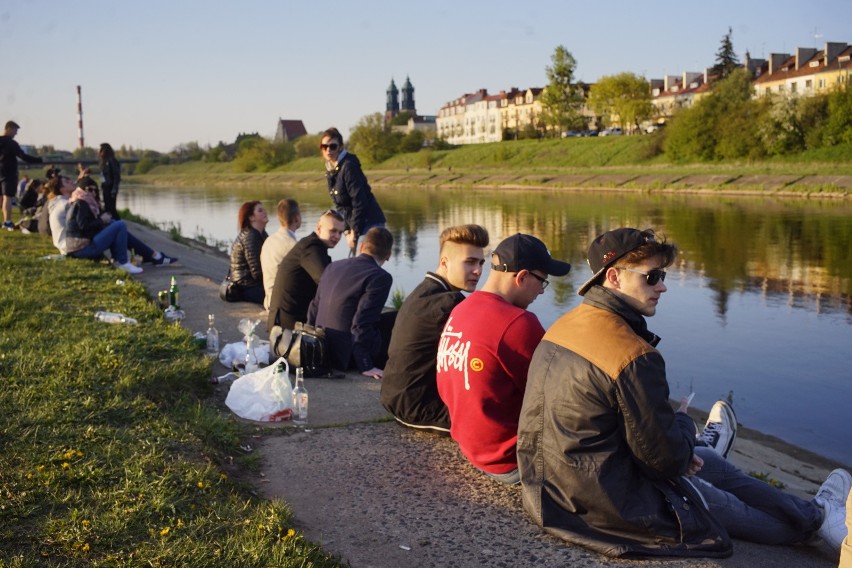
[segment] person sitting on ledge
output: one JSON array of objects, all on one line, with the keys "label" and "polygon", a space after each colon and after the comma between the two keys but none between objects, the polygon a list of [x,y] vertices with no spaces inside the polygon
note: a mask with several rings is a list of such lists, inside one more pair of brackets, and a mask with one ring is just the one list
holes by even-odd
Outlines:
[{"label": "person sitting on ledge", "polygon": [[520,415],[517,448],[523,506],[533,521],[554,536],[611,557],[635,556],[724,557],[732,555],[731,537],[766,544],[811,543],[822,537],[836,552],[844,535],[844,503],[852,485],[852,476],[844,470],[833,470],[812,500],[799,499],[746,474],[722,457],[729,451],[735,419],[724,405],[715,405],[710,421],[699,446],[694,421],[686,414],[688,399],[684,398],[676,412],[670,404],[665,362],[656,347],[660,338],[648,330],[645,318],[654,316],[665,288],[665,269],[673,263],[677,252],[675,245],[657,240],[653,231],[624,228],[606,232],[591,243],[587,258],[594,276],[578,289],[584,301],[555,322],[545,334],[530,363],[526,391]]},{"label": "person sitting on ledge", "polygon": [[81,188],[74,188],[74,183],[71,179],[58,174],[47,182],[49,193],[48,209],[51,232],[54,244],[60,252],[74,258],[96,259],[109,249],[117,267],[131,274],[141,273],[143,269],[132,264],[129,259],[128,246],[142,257],[143,261],[159,266],[171,265],[177,262],[177,258],[168,256],[159,251],[155,251],[130,233],[124,221],[112,221],[107,214],[101,215],[93,194],[89,191]]},{"label": "person sitting on ledge", "polygon": [[381,403],[402,425],[448,436],[450,429],[449,411],[438,393],[436,378],[436,360],[441,333],[450,313],[465,297],[461,292],[473,292],[481,277],[484,260],[484,248],[488,246],[489,236],[486,229],[478,225],[470,224],[445,228],[439,236],[439,262],[435,272],[427,272],[425,279],[407,296],[397,315],[390,341],[388,361],[384,369],[381,390]]},{"label": "person sitting on ledge", "polygon": [[382,266],[390,257],[393,244],[393,236],[386,228],[372,227],[361,240],[359,256],[332,262],[323,272],[314,298],[309,307],[306,321],[325,330],[332,366],[342,372],[354,367],[365,376],[381,379],[387,356],[387,348],[397,311],[383,311],[394,279]]},{"label": "person sitting on ledge", "polygon": [[261,263],[261,253],[262,247],[268,236],[265,230],[268,220],[268,214],[260,201],[249,201],[243,203],[238,212],[238,224],[240,232],[233,244],[230,257],[230,277],[233,283],[233,291],[235,295],[232,301],[241,301],[264,304],[264,282]]}]

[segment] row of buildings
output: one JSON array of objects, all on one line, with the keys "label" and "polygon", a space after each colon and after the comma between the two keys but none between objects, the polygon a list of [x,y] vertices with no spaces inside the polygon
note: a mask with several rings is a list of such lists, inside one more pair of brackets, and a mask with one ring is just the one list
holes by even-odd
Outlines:
[{"label": "row of buildings", "polygon": [[[507,132],[517,133],[529,129],[543,131],[542,117],[543,109],[540,100],[542,88],[530,88],[523,90],[514,88],[491,95],[484,89],[460,97],[441,106],[435,121],[436,136],[452,144],[469,144],[495,142],[502,140]],[[794,54],[779,53],[770,55],[768,59],[753,59],[747,52],[743,65],[753,77],[754,97],[775,95],[786,96],[806,96],[824,92],[842,85],[849,85],[852,68],[852,46],[845,43],[827,42],[822,50],[814,48],[798,48]],[[654,113],[651,123],[665,123],[679,108],[687,108],[709,93],[713,78],[709,69],[702,72],[686,72],[648,81]],[[590,129],[597,129],[603,120],[584,104],[580,111]],[[590,86],[584,85],[586,95]]]}]

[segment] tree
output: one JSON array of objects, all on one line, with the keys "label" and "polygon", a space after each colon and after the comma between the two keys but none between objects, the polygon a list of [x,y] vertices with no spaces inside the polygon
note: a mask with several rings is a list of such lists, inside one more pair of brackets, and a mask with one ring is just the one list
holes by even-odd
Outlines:
[{"label": "tree", "polygon": [[383,161],[396,153],[401,135],[392,133],[389,129],[385,128],[383,116],[378,112],[361,118],[351,134],[348,145],[352,151],[374,163]]},{"label": "tree", "polygon": [[589,106],[600,116],[608,117],[617,116],[619,125],[626,130],[651,117],[653,113],[653,108],[649,84],[645,78],[629,72],[624,72],[617,75],[603,77],[591,87],[588,102]]},{"label": "tree", "polygon": [[728,32],[723,38],[719,49],[716,55],[716,63],[712,69],[713,73],[718,76],[719,79],[723,79],[729,76],[739,65],[739,61],[735,53],[731,38],[732,30],[729,26]]},{"label": "tree", "polygon": [[582,91],[577,85],[573,84],[576,61],[574,57],[564,46],[560,45],[555,50],[551,58],[552,65],[545,68],[546,74],[549,82],[542,92],[540,100],[543,108],[543,122],[557,137],[563,132],[577,125],[581,120],[579,109],[583,102]]}]

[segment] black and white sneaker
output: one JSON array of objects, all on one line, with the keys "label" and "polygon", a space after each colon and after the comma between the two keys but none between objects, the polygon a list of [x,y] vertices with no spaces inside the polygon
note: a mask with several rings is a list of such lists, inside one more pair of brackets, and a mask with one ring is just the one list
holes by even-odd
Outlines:
[{"label": "black and white sneaker", "polygon": [[708,419],[701,434],[697,436],[699,443],[712,448],[720,455],[724,458],[727,458],[735,440],[737,429],[737,423],[736,416],[731,405],[723,399],[715,403],[711,409]]},{"label": "black and white sneaker", "polygon": [[159,267],[171,265],[177,263],[178,259],[175,257],[171,257],[161,253],[160,258],[151,260],[154,266],[161,266]]}]

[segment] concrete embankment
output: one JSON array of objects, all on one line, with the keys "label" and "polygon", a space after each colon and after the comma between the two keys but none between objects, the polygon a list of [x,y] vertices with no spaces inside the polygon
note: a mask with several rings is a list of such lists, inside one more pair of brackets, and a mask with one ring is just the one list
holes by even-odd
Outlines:
[{"label": "concrete embankment", "polygon": [[[404,429],[391,420],[378,401],[380,383],[352,373],[339,380],[307,379],[311,403],[309,428],[296,434],[289,426],[258,426],[249,451],[263,453],[262,471],[244,475],[265,498],[286,500],[294,511],[296,525],[310,538],[357,567],[410,567],[627,566],[768,567],[773,566],[836,567],[838,557],[821,549],[802,547],[771,547],[736,541],[734,555],[729,559],[614,561],[580,548],[570,547],[543,533],[527,519],[521,508],[519,489],[488,480],[468,466],[451,440]],[[146,284],[152,295],[167,287],[172,274],[177,277],[182,293],[182,307],[188,314],[182,325],[192,332],[207,328],[207,313],[215,313],[223,344],[240,340],[237,324],[241,318],[266,319],[260,308],[249,303],[227,304],[218,299],[218,284],[227,272],[228,260],[222,253],[195,245],[173,243],[165,233],[132,224],[131,230],[152,246],[180,258],[180,265],[167,268],[148,268],[137,278]],[[742,427],[731,458],[743,470],[763,473],[785,484],[787,490],[804,497],[812,496],[829,471],[839,464]],[[222,404],[229,385],[217,386],[217,402]],[[694,418],[702,425],[707,414],[695,411]],[[227,372],[217,363],[214,374]]]}]

